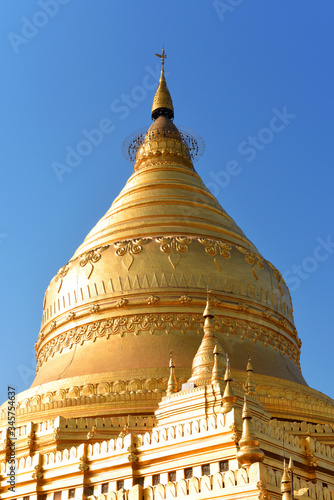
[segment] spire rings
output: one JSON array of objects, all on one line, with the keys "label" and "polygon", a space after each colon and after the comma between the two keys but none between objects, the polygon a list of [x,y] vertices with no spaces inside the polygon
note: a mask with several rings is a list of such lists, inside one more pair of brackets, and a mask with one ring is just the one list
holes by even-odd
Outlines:
[{"label": "spire rings", "polygon": [[[188,150],[191,158],[193,162],[198,161],[205,151],[205,143],[202,137],[200,136],[194,131],[186,127],[177,127],[182,139]],[[131,163],[135,162],[136,155],[139,148],[145,139],[147,133],[147,127],[142,127],[127,137],[124,141],[122,147],[122,152],[125,159]],[[167,137],[173,133],[168,129],[162,129],[162,136]],[[157,131],[151,131],[152,137],[148,137],[152,139]]]}]

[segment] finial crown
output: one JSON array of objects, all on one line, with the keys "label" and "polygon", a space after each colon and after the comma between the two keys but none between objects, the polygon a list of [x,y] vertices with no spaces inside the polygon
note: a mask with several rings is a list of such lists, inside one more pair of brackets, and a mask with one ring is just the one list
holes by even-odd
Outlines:
[{"label": "finial crown", "polygon": [[163,71],[164,67],[165,60],[167,57],[167,56],[165,52],[164,45],[162,49],[162,54],[158,54],[156,52],[155,55],[161,59],[162,69]]},{"label": "finial crown", "polygon": [[204,318],[209,317],[210,317],[214,318],[214,314],[211,305],[211,300],[209,295],[211,291],[207,288],[207,298],[206,307],[204,311],[203,316]]},{"label": "finial crown", "polygon": [[246,393],[247,394],[249,394],[256,395],[256,391],[254,382],[252,376],[253,368],[252,370],[251,359],[249,356],[246,369],[247,373],[247,378],[245,383],[243,386]]},{"label": "finial crown", "polygon": [[169,367],[171,368],[175,368],[175,366],[172,355],[172,351],[171,349],[170,354]]},{"label": "finial crown", "polygon": [[177,392],[177,380],[175,374],[175,365],[172,356],[172,351],[170,351],[169,370],[170,372],[168,381],[166,394],[169,396]]},{"label": "finial crown", "polygon": [[247,401],[246,394],[244,394],[244,402],[242,414],[242,418],[244,419],[249,418],[247,419],[252,418],[252,416],[250,411],[248,407]]},{"label": "finial crown", "polygon": [[251,363],[251,359],[252,358],[248,357],[247,368],[246,366],[246,371],[253,371],[252,365]]},{"label": "finial crown", "polygon": [[167,57],[163,46],[162,54],[154,53],[157,57],[161,58],[161,63],[162,65],[161,70],[161,74],[158,87],[154,97],[152,106],[151,115],[152,119],[156,120],[160,116],[164,116],[173,121],[174,115],[174,111],[172,99],[166,83],[164,72],[164,66],[165,60]]},{"label": "finial crown", "polygon": [[232,378],[232,377],[230,369],[230,365],[229,358],[230,357],[226,356],[226,368],[225,372],[224,379],[225,382],[234,380]]},{"label": "finial crown", "polygon": [[286,462],[286,461],[284,458],[283,473],[281,482],[283,486],[284,483],[290,483],[291,481],[291,479]]}]

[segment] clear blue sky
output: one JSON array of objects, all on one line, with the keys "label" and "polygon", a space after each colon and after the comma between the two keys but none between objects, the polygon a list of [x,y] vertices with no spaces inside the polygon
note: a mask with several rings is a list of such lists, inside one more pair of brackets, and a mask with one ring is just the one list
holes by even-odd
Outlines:
[{"label": "clear blue sky", "polygon": [[[165,44],[167,55],[168,85],[173,97],[176,123],[195,130],[206,142],[206,152],[195,167],[223,206],[267,259],[285,275],[291,290],[296,324],[302,343],[302,370],[309,385],[333,397],[333,292],[334,270],[333,183],[333,118],[334,114],[333,29],[334,3],[330,0],[231,1],[217,2],[199,0],[173,1],[48,0],[3,0],[0,4],[0,49],[2,76],[0,81],[1,193],[0,199],[1,319],[1,401],[6,400],[6,386],[13,383],[20,391],[30,386],[34,376],[34,347],[39,331],[44,293],[50,280],[71,257],[88,232],[108,208],[131,174],[132,166],[122,157],[122,144],[125,138],[141,127],[150,125],[150,113],[156,69],[159,62],[154,55]],[[57,176],[52,165],[65,162],[66,153],[85,138],[83,132],[97,127],[104,118],[112,121],[100,144],[93,147],[77,166]],[[235,167],[231,176],[230,161]]]}]

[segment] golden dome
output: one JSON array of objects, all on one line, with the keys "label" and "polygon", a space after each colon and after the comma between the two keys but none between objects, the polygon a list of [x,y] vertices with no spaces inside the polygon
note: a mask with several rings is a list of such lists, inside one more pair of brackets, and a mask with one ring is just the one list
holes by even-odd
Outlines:
[{"label": "golden dome", "polygon": [[[168,366],[169,352],[173,352],[177,376],[185,381],[190,377],[192,362],[203,337],[203,311],[205,307],[207,286],[212,290],[215,334],[223,350],[229,357],[234,374],[244,382],[244,368],[250,355],[252,359],[255,383],[264,383],[266,393],[269,387],[295,387],[304,392],[308,390],[300,370],[300,344],[294,324],[290,294],[280,272],[263,257],[205,186],[193,166],[189,152],[177,128],[164,111],[158,114],[138,150],[132,175],[107,212],[89,233],[70,261],[61,268],[48,287],[45,295],[41,328],[36,345],[37,373],[32,387],[38,392],[47,387],[67,391],[79,381],[82,386],[95,384],[96,392],[112,382],[122,388],[127,380],[131,387],[139,387],[143,380],[168,380],[169,372]],[[166,88],[163,71],[157,94]],[[280,413],[279,405],[273,404],[269,407],[273,415]],[[160,104],[153,104],[154,109],[166,109]],[[159,387],[155,383],[147,382],[147,387]]]},{"label": "golden dome", "polygon": [[[207,285],[213,290],[217,332],[224,351],[229,352],[233,368],[244,369],[248,352],[252,355],[254,371],[304,383],[299,367],[299,343],[293,322],[289,292],[279,272],[266,261],[204,185],[194,168],[180,134],[168,118],[160,115],[150,128],[137,154],[134,172],[112,206],[91,231],[68,264],[62,268],[51,282],[46,293],[42,326],[37,346],[38,371],[35,384],[55,379],[99,372],[114,372],[118,378],[131,373],[141,378],[151,370],[156,376],[161,368],[167,366],[168,354],[172,348],[178,372],[188,377],[194,355],[201,340],[203,310],[205,305]],[[82,359],[89,359],[89,364],[83,363]]]}]

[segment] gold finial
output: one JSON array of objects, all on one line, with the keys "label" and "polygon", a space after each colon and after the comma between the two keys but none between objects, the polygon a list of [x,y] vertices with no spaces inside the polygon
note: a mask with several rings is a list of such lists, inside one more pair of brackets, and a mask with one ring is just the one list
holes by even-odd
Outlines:
[{"label": "gold finial", "polygon": [[165,52],[164,47],[163,45],[162,53],[161,55],[156,53],[154,54],[158,57],[161,58],[162,70],[164,70],[164,64],[165,60],[167,57],[166,53]]},{"label": "gold finial", "polygon": [[250,418],[251,418],[251,414],[247,404],[247,398],[245,393],[244,396],[244,403],[243,407],[242,416],[243,419]]},{"label": "gold finial", "polygon": [[282,500],[292,500],[292,486],[291,473],[289,473],[289,468],[287,467],[285,459],[284,460],[283,473],[281,483]]},{"label": "gold finial", "polygon": [[251,394],[255,395],[256,393],[255,384],[252,377],[252,373],[253,371],[251,362],[251,358],[249,356],[246,369],[247,373],[247,377],[246,381],[244,385],[244,389],[246,393],[247,394]]},{"label": "gold finial", "polygon": [[233,380],[230,369],[229,358],[230,357],[226,356],[226,368],[224,377],[224,381],[226,382],[225,388],[222,400],[223,400],[223,405],[220,411],[223,413],[227,413],[233,409],[235,404],[237,400],[237,398],[234,393],[233,389],[231,385],[232,380]]},{"label": "gold finial", "polygon": [[169,363],[170,373],[167,388],[166,394],[168,396],[177,392],[177,380],[175,374],[175,365],[172,356],[172,349],[170,352],[170,358]]},{"label": "gold finial", "polygon": [[289,466],[288,464],[288,469],[290,472],[293,471],[294,467],[293,460],[292,462],[292,458],[290,455]]},{"label": "gold finial", "polygon": [[154,97],[152,106],[151,115],[152,119],[156,120],[160,116],[164,116],[171,120],[174,118],[174,111],[172,99],[167,86],[164,73],[164,66],[165,60],[167,56],[163,46],[162,54],[154,53],[157,57],[161,58],[161,63],[162,65],[161,70],[161,74],[158,87]]},{"label": "gold finial", "polygon": [[258,462],[262,462],[264,458],[264,454],[259,446],[259,442],[256,438],[253,428],[252,423],[252,417],[250,409],[248,407],[246,393],[244,396],[244,402],[242,415],[243,421],[243,429],[242,436],[239,442],[239,450],[237,453],[237,460],[241,466],[249,466],[253,463]]},{"label": "gold finial", "polygon": [[224,377],[224,381],[226,382],[234,380],[232,378],[232,377],[230,369],[230,363],[228,355],[226,357],[226,368]]},{"label": "gold finial", "polygon": [[214,318],[214,314],[211,305],[211,299],[209,293],[210,295],[211,291],[207,286],[207,298],[206,307],[204,311],[203,316],[205,318],[209,317]]},{"label": "gold finial", "polygon": [[219,350],[218,343],[216,343],[213,352],[214,358],[214,362],[212,372],[211,380],[211,384],[215,384],[219,383],[223,381],[223,377],[221,369],[220,369],[218,360],[219,358]]}]

